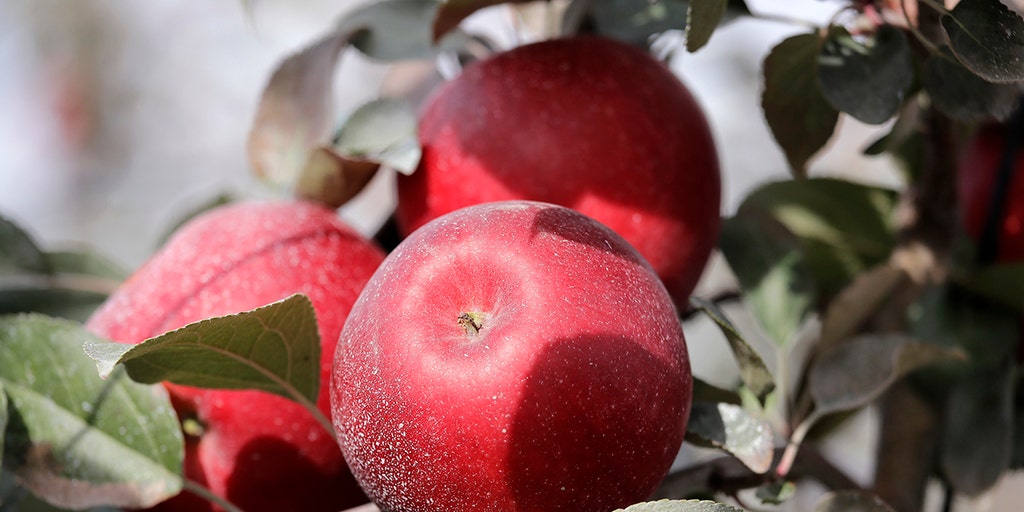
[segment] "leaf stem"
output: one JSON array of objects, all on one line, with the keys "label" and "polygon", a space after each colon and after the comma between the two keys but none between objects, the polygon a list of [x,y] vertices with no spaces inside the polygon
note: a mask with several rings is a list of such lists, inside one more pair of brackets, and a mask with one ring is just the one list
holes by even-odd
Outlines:
[{"label": "leaf stem", "polygon": [[799,424],[792,434],[776,466],[775,473],[779,476],[785,478],[791,470],[802,443],[811,429],[821,416],[816,410],[805,420]]},{"label": "leaf stem", "polygon": [[199,483],[185,478],[183,488],[184,489],[204,499],[221,507],[227,512],[243,512],[242,509],[232,503],[225,498],[213,493],[210,489]]}]

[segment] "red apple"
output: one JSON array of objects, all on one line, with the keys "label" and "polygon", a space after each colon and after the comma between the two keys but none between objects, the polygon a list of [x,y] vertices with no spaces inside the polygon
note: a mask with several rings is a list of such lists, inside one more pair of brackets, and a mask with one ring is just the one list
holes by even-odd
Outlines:
[{"label": "red apple", "polygon": [[[958,182],[964,225],[969,235],[976,241],[980,240],[994,202],[993,194],[996,190],[996,179],[1007,144],[1007,125],[985,124],[974,134],[962,152],[959,164]],[[1005,191],[1004,209],[998,222],[996,262],[1024,262],[1024,141],[1020,141],[1021,146],[1012,161],[1013,175]]]},{"label": "red apple", "polygon": [[[336,342],[345,319],[358,294],[385,255],[378,248],[343,224],[334,212],[307,202],[253,202],[217,208],[188,223],[93,315],[86,326],[98,334],[120,342],[135,343],[198,320],[249,310],[300,293],[308,295],[316,310],[322,345],[321,376],[322,388],[317,405],[326,416],[330,414],[327,385]],[[352,477],[333,438],[303,407],[286,399],[259,391],[208,390],[167,384],[177,412],[187,426],[185,476],[200,483],[247,511],[335,511],[368,501]],[[220,510],[187,491],[158,506],[157,510],[184,511]]]},{"label": "red apple", "polygon": [[602,37],[575,37],[522,46],[467,66],[462,74],[440,87],[429,99],[420,118],[419,137],[424,152],[419,167],[411,176],[399,176],[397,222],[405,235],[432,219],[465,206],[491,201],[525,199],[555,203],[578,210],[612,228],[635,247],[655,269],[676,301],[685,305],[717,240],[720,217],[720,178],[716,148],[702,109],[672,71],[640,49]]},{"label": "red apple", "polygon": [[345,457],[364,490],[382,509],[390,512],[483,511],[603,512],[648,498],[664,476],[680,446],[688,419],[693,379],[676,307],[652,268],[626,241],[603,225],[568,208],[539,202],[509,201],[469,207],[438,218],[413,233],[392,252],[367,284],[346,322],[337,349],[332,385],[333,421]]}]

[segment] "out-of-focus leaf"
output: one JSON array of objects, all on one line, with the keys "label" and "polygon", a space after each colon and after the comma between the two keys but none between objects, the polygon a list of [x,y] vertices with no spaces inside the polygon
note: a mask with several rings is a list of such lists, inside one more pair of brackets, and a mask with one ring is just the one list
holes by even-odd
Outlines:
[{"label": "out-of-focus leaf", "polygon": [[961,348],[970,358],[971,368],[993,368],[1015,356],[1021,333],[1020,328],[1021,308],[1001,307],[973,294],[952,286],[942,286],[927,290],[915,306],[911,318],[910,333],[917,338],[940,346]]},{"label": "out-of-focus leaf", "polygon": [[1024,304],[1024,263],[1004,263],[990,265],[969,274],[955,275],[956,281],[967,288],[990,299],[1013,308],[1021,308]]},{"label": "out-of-focus leaf", "polygon": [[632,505],[623,509],[618,509],[614,512],[743,512],[742,510],[722,503],[706,500],[660,500],[658,501],[641,503]]},{"label": "out-of-focus leaf", "polygon": [[865,491],[851,490],[842,490],[826,493],[815,505],[813,512],[894,512],[894,510],[879,497]]},{"label": "out-of-focus leaf", "polygon": [[739,212],[723,222],[719,240],[719,246],[739,282],[754,315],[772,340],[782,347],[790,344],[812,310],[815,294],[811,274],[807,267],[800,241],[781,224],[770,217]]},{"label": "out-of-focus leaf", "polygon": [[12,221],[0,215],[0,275],[4,275],[23,272],[28,272],[40,274],[47,274],[51,272],[50,262],[42,250],[25,230]]},{"label": "out-of-focus leaf", "polygon": [[248,137],[247,146],[249,159],[256,175],[276,188],[286,188],[292,184],[313,148],[329,141],[333,120],[333,79],[339,55],[348,42],[352,33],[336,31],[322,37],[311,45],[285,59],[273,73],[262,94],[257,113]]},{"label": "out-of-focus leaf", "polygon": [[913,64],[909,45],[902,31],[889,25],[883,25],[876,33],[863,40],[855,39],[844,27],[831,26],[819,56],[817,72],[823,94],[833,107],[869,124],[881,124],[896,114],[904,100],[913,80]]},{"label": "out-of-focus leaf", "polygon": [[801,240],[808,267],[812,271],[819,293],[827,297],[832,296],[856,276],[887,258],[895,242],[894,213],[897,197],[895,191],[829,178],[814,178],[803,180],[787,180],[769,183],[751,192],[739,207],[739,211],[753,215],[767,214],[780,222]]},{"label": "out-of-focus leaf", "polygon": [[[363,5],[342,17],[337,26],[336,33],[351,34],[351,44],[369,58],[387,62],[403,60],[433,58],[442,50],[460,48],[466,41],[465,34],[451,26],[441,34],[437,29],[436,23],[444,3],[436,0],[383,0]],[[463,0],[455,0],[459,3],[467,3]]]},{"label": "out-of-focus leaf", "polygon": [[412,173],[417,167],[421,153],[417,135],[417,118],[413,108],[407,101],[391,98],[381,98],[362,105],[349,117],[337,132],[334,142],[335,151],[346,157],[377,162],[407,175]]},{"label": "out-of-focus leaf", "polygon": [[734,456],[754,472],[763,473],[770,469],[774,454],[773,435],[771,427],[766,421],[750,415],[741,406],[725,403],[693,402],[686,434],[687,441],[700,446],[720,449]]},{"label": "out-of-focus leaf", "polygon": [[950,13],[942,16],[941,23],[947,34],[951,49],[965,66],[975,73],[988,81],[1000,83],[1024,81],[1024,19],[998,0],[961,0]]},{"label": "out-of-focus leaf", "polygon": [[8,315],[0,318],[0,382],[8,399],[4,465],[33,493],[53,505],[74,508],[108,505],[138,508],[148,507],[177,493],[182,485],[183,441],[178,420],[162,386],[146,386],[131,382],[121,371],[104,381],[96,375],[93,362],[82,351],[82,340],[99,341],[78,324],[39,315]]},{"label": "out-of-focus leaf", "polygon": [[762,97],[762,106],[766,120],[776,141],[784,152],[795,176],[805,177],[808,162],[830,139],[838,119],[838,111],[824,98],[817,79],[817,63],[823,41],[817,33],[790,36],[773,48],[764,61],[764,91]]},{"label": "out-of-focus leaf", "polygon": [[738,331],[735,326],[718,306],[713,303],[695,296],[690,299],[691,304],[702,311],[715,322],[725,336],[740,368],[741,378],[744,384],[758,399],[763,406],[766,397],[775,387],[774,380],[763,360]]},{"label": "out-of-focus leaf", "polygon": [[978,372],[962,380],[953,390],[946,409],[942,443],[941,464],[945,476],[956,491],[969,496],[976,496],[990,488],[1010,466],[1015,419],[1013,409],[1017,371],[1012,364],[1005,362],[997,369]]},{"label": "out-of-focus leaf", "polygon": [[715,386],[695,377],[693,380],[693,390],[692,395],[693,401],[700,401],[718,403],[726,403],[736,405],[741,405],[742,399],[740,395],[733,391]]},{"label": "out-of-focus leaf", "polygon": [[[688,12],[688,2],[684,0],[664,0],[657,2],[651,2],[647,0],[604,0],[600,1],[576,0],[570,4],[564,18],[567,25],[582,24],[588,33],[593,33],[639,46],[645,46],[652,35],[670,30],[682,30],[686,28]],[[565,26],[562,30],[572,32],[572,27]]]},{"label": "out-of-focus leaf", "polygon": [[189,386],[226,389],[257,389],[300,401],[315,402],[319,388],[320,343],[315,312],[309,299],[302,295],[294,295],[286,299],[251,311],[199,321],[135,345],[129,345],[90,339],[85,344],[85,352],[94,359],[101,376],[108,375],[122,363],[133,380],[145,383],[166,381]]},{"label": "out-of-focus leaf", "polygon": [[967,122],[975,122],[991,118],[1006,119],[1011,115],[1016,104],[1021,90],[1018,85],[994,83],[987,81],[970,71],[957,61],[948,47],[943,46],[940,53],[932,55],[925,61],[921,75],[922,83],[937,110],[955,119]]},{"label": "out-of-focus leaf", "polygon": [[728,7],[728,0],[690,0],[687,12],[686,39],[686,47],[689,52],[695,52],[704,46],[709,40],[715,30],[724,18]]},{"label": "out-of-focus leaf", "polygon": [[886,261],[860,274],[832,299],[823,317],[819,345],[821,351],[826,351],[830,348],[838,345],[857,332],[861,325],[884,305],[893,291],[907,284],[910,278],[905,272]]},{"label": "out-of-focus leaf", "polygon": [[787,481],[781,481],[772,483],[765,484],[757,488],[755,495],[760,499],[762,503],[775,505],[779,505],[789,500],[796,493],[796,486],[793,482]]},{"label": "out-of-focus leaf", "polygon": [[493,6],[508,3],[524,3],[532,0],[441,0],[440,5],[433,19],[432,32],[433,40],[438,41],[459,25],[463,20],[479,10]]},{"label": "out-of-focus leaf", "polygon": [[347,158],[339,154],[332,147],[320,147],[313,150],[306,164],[300,172],[293,193],[296,197],[320,203],[331,208],[339,208],[362,191],[379,169],[380,163],[373,161]]},{"label": "out-of-focus leaf", "polygon": [[937,362],[965,358],[962,351],[919,342],[903,335],[893,334],[872,334],[859,336],[824,354],[809,369],[809,391],[816,404],[816,414],[823,415],[857,409],[870,403],[901,377],[914,370]]}]

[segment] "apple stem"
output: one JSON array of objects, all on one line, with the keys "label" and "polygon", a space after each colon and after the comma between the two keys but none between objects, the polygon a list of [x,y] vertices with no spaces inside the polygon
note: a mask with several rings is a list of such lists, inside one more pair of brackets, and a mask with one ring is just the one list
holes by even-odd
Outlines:
[{"label": "apple stem", "polygon": [[185,479],[183,483],[183,489],[188,491],[220,507],[226,512],[243,512],[242,509],[232,503],[225,498],[214,493],[210,489],[199,483],[189,479]]},{"label": "apple stem", "polygon": [[464,312],[459,315],[458,320],[459,325],[462,326],[468,336],[473,337],[477,335],[482,327],[483,314],[478,312]]}]

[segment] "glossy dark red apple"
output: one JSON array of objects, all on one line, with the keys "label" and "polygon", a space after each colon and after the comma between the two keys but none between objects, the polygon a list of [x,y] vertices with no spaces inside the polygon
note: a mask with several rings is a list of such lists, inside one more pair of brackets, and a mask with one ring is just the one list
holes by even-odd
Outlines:
[{"label": "glossy dark red apple", "polygon": [[360,484],[381,508],[390,512],[488,511],[603,512],[647,499],[664,476],[683,440],[691,399],[692,379],[684,338],[673,302],[654,271],[631,246],[608,228],[570,209],[546,203],[511,201],[467,207],[434,220],[407,237],[388,257],[365,288],[347,320],[337,349],[332,386],[333,420],[343,452]]},{"label": "glossy dark red apple", "polygon": [[1003,209],[998,215],[994,261],[1003,263],[1024,261],[1024,141],[1016,142],[1020,147],[1011,161],[1012,175],[1009,183],[1004,186],[997,186],[997,177],[1003,156],[1006,152],[1008,129],[1006,124],[985,124],[974,134],[962,152],[959,164],[958,185],[965,229],[976,242],[980,242],[987,220],[991,214],[996,199],[994,194],[1001,188],[1004,194]]},{"label": "glossy dark red apple", "polygon": [[717,240],[720,212],[720,178],[716,148],[703,112],[685,86],[668,68],[640,49],[603,38],[581,37],[546,41],[519,47],[473,64],[430,96],[420,119],[419,134],[424,153],[419,167],[411,176],[399,176],[397,222],[405,235],[432,219],[465,206],[498,200],[525,199],[555,203],[573,208],[609,226],[634,246],[653,266],[675,299],[685,305]]},{"label": "glossy dark red apple", "polygon": [[[346,317],[359,292],[384,257],[383,252],[339,221],[334,211],[303,202],[253,202],[218,208],[188,223],[93,315],[87,325],[92,331],[119,342],[135,343],[198,320],[249,310],[300,293],[308,295],[315,307],[322,343],[321,390],[317,406],[329,416],[328,380],[336,342]],[[175,407],[187,428],[185,474],[246,511],[336,511],[368,501],[352,477],[332,436],[301,406],[283,398],[258,391],[207,390],[167,384]],[[186,492],[158,506],[157,510],[190,511],[215,510],[208,502]]]}]

